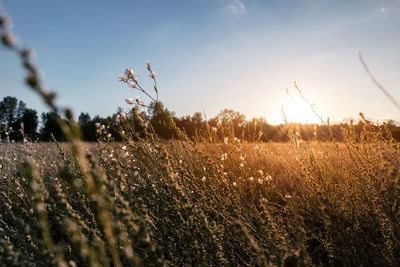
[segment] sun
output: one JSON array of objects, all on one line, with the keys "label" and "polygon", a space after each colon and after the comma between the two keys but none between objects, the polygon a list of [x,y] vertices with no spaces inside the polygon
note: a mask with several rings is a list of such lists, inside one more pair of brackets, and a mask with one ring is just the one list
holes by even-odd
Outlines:
[{"label": "sun", "polygon": [[298,99],[294,100],[295,99],[287,98],[282,104],[282,110],[286,118],[289,123],[300,123],[304,124],[309,123],[320,123],[320,119],[318,117],[313,111],[310,105],[307,103],[302,99]]}]

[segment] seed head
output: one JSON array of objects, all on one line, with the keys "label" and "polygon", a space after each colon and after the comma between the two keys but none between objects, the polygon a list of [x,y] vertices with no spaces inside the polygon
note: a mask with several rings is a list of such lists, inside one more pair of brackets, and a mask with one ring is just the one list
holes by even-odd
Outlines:
[{"label": "seed head", "polygon": [[136,82],[132,81],[129,85],[129,86],[131,89],[135,89],[137,86]]},{"label": "seed head", "polygon": [[126,103],[130,105],[134,104],[133,103],[133,99],[132,98],[129,98],[125,99]]}]

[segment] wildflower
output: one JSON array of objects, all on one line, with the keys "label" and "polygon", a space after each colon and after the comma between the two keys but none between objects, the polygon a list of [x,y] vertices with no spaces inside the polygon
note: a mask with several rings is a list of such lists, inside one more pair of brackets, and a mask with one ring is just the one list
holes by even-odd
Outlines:
[{"label": "wildflower", "polygon": [[203,181],[201,182],[205,182],[206,181],[206,177],[204,175],[201,180]]},{"label": "wildflower", "polygon": [[184,162],[181,160],[179,160],[179,164],[182,164]]},{"label": "wildflower", "polygon": [[156,77],[156,72],[151,72],[149,76],[153,79],[157,78]]},{"label": "wildflower", "polygon": [[291,197],[291,195],[287,194],[286,193],[285,198],[290,199]]},{"label": "wildflower", "polygon": [[246,124],[246,122],[242,122],[238,124],[238,127],[242,127],[241,128],[245,126]]},{"label": "wildflower", "polygon": [[260,150],[259,149],[259,146],[257,145],[256,145],[252,148],[256,151]]},{"label": "wildflower", "polygon": [[132,81],[129,85],[129,87],[133,89],[137,87],[137,86],[136,82]]},{"label": "wildflower", "polygon": [[122,82],[128,82],[128,77],[121,75],[119,75],[119,81]]},{"label": "wildflower", "polygon": [[267,181],[271,181],[272,180],[272,176],[270,175],[266,175],[265,180]]},{"label": "wildflower", "polygon": [[110,132],[107,136],[108,138],[112,138],[110,137],[112,136]]},{"label": "wildflower", "polygon": [[125,144],[124,146],[121,147],[122,150],[125,150],[126,148]]},{"label": "wildflower", "polygon": [[259,178],[258,181],[259,184],[263,184],[263,179]]},{"label": "wildflower", "polygon": [[146,63],[146,67],[150,72],[151,70],[151,65],[150,61],[147,61]]},{"label": "wildflower", "polygon": [[129,98],[125,99],[126,103],[130,105],[134,104],[133,103],[133,99],[132,98]]},{"label": "wildflower", "polygon": [[212,131],[217,132],[217,128],[216,127],[212,127]]},{"label": "wildflower", "polygon": [[251,181],[255,180],[254,179],[254,177],[252,176],[248,179]]},{"label": "wildflower", "polygon": [[224,138],[224,143],[227,144],[228,144],[229,138],[227,137]]},{"label": "wildflower", "polygon": [[225,153],[221,155],[221,161],[222,161],[226,160],[228,156],[227,153]]},{"label": "wildflower", "polygon": [[233,182],[233,186],[236,186],[238,184],[235,182]]},{"label": "wildflower", "polygon": [[244,167],[244,164],[242,163],[240,163],[240,167]]},{"label": "wildflower", "polygon": [[134,78],[135,74],[133,70],[131,69],[126,69],[125,72],[126,76]]}]

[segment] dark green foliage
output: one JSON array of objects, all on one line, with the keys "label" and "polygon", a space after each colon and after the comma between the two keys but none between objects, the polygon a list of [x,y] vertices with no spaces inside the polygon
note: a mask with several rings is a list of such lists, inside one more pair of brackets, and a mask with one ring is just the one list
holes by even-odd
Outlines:
[{"label": "dark green foliage", "polygon": [[15,122],[17,115],[17,108],[18,100],[14,97],[13,97],[7,96],[9,97],[4,97],[2,101],[0,103],[0,121],[2,124],[6,124],[10,125]]},{"label": "dark green foliage", "polygon": [[96,131],[97,129],[95,124],[96,122],[95,120],[91,120],[90,116],[88,113],[84,113],[82,112],[79,116],[78,121],[81,128],[81,131],[83,140],[89,141],[90,142],[98,140],[96,139],[97,135]]},{"label": "dark green foliage", "polygon": [[41,140],[46,141],[51,141],[52,139],[51,134],[54,134],[53,135],[57,141],[65,141],[66,139],[64,133],[61,128],[59,121],[63,119],[56,113],[54,112],[48,112],[46,113],[42,113],[41,117],[43,126],[40,130],[40,136]]},{"label": "dark green foliage", "polygon": [[28,109],[25,109],[21,120],[24,126],[24,132],[25,136],[26,136],[32,140],[35,140],[38,136],[37,130],[38,126],[38,118],[36,110],[30,109],[26,108]]},{"label": "dark green foliage", "polygon": [[174,137],[176,134],[173,124],[173,119],[172,119],[174,114],[169,111],[165,108],[161,102],[152,102],[150,105],[149,112],[150,122],[154,130],[160,138],[166,139],[170,139]]}]

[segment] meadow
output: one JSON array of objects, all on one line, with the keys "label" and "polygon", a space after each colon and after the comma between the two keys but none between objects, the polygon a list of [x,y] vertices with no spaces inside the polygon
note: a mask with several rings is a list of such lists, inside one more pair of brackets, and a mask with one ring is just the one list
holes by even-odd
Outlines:
[{"label": "meadow", "polygon": [[345,143],[302,141],[293,134],[291,143],[248,143],[236,138],[226,138],[220,142],[193,142],[189,140],[162,141],[153,136],[134,141],[118,142],[107,141],[109,135],[105,131],[104,140],[94,144],[82,144],[88,166],[84,172],[78,158],[74,158],[71,145],[55,143],[2,144],[1,149],[1,240],[0,257],[4,266],[28,265],[33,266],[58,265],[62,266],[195,265],[295,266],[310,265],[397,265],[399,256],[399,143],[378,133],[365,133],[365,140],[355,142],[350,134]]},{"label": "meadow", "polygon": [[[60,143],[54,138],[53,142],[39,143],[24,137],[21,143],[13,142],[6,136],[0,148],[0,266],[311,266],[399,266],[400,252],[400,184],[399,180],[400,144],[392,136],[387,124],[377,127],[363,117],[357,127],[351,124],[340,128],[342,138],[340,142],[328,132],[328,141],[321,141],[316,138],[303,139],[294,127],[287,123],[287,142],[251,142],[238,138],[233,131],[222,126],[208,127],[206,132],[194,139],[189,137],[175,125],[171,118],[167,118],[176,135],[170,140],[161,139],[155,132],[153,125],[144,118],[137,107],[147,105],[138,100],[136,107],[118,117],[119,142],[115,140],[107,125],[97,124],[98,141],[94,143],[81,142],[82,133],[70,110],[60,108],[55,101],[55,94],[45,87],[29,50],[20,47],[12,36],[5,19],[1,18],[2,42],[19,56],[27,73],[26,84],[41,96],[49,109],[65,118],[58,121],[68,141]],[[155,71],[147,63],[147,68],[154,83],[154,90],[149,91],[142,88],[133,71],[128,69],[122,77],[121,81],[149,96],[152,103],[159,103]],[[127,99],[128,104],[134,104],[134,100]]]}]

